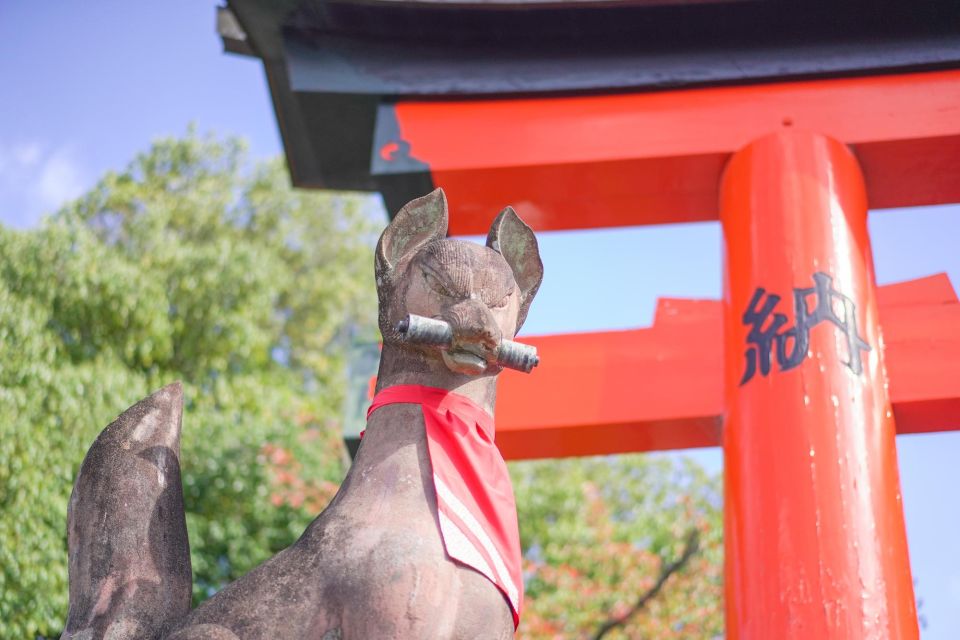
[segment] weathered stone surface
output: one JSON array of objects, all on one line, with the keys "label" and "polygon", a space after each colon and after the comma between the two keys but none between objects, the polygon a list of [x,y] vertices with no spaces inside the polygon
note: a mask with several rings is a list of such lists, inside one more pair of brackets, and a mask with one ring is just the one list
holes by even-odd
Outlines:
[{"label": "weathered stone surface", "polygon": [[166,640],[240,640],[235,634],[221,626],[217,625],[212,625],[202,624],[185,629],[167,637]]},{"label": "weathered stone surface", "polygon": [[181,384],[173,383],[128,409],[101,433],[88,452],[78,474],[68,508],[68,531],[70,602],[69,613],[62,638],[74,640],[144,640],[162,637],[172,623],[189,613],[192,577],[180,477],[179,452],[182,409]]}]

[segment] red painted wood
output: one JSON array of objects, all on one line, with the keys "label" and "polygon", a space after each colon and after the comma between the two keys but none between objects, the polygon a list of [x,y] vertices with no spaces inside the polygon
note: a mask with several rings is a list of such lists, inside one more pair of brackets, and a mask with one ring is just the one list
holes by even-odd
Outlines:
[{"label": "red painted wood", "polygon": [[958,300],[957,294],[949,278],[945,272],[925,277],[878,287],[877,292],[878,303],[881,311],[881,319],[885,321],[885,310],[898,306],[921,305],[956,304]]},{"label": "red painted wood", "polygon": [[450,230],[454,234],[485,234],[490,216],[509,202],[537,230],[648,224],[717,219],[719,175],[731,154],[754,138],[784,126],[821,131],[853,146],[864,168],[871,208],[958,202],[960,197],[960,96],[960,70],[923,73],[626,94],[471,101],[401,102],[395,107],[401,135],[410,145],[411,156],[429,164],[435,184],[446,189],[451,208]]},{"label": "red painted wood", "polygon": [[[658,321],[652,329],[533,337],[522,340],[538,346],[541,363],[530,375],[505,370],[501,375],[497,403],[497,443],[506,458],[553,457],[719,445],[722,402],[722,333],[719,302],[663,301],[658,305]],[[687,306],[699,307],[697,313],[673,316],[672,309]]]},{"label": "red painted wood", "polygon": [[[720,417],[723,411],[722,370],[722,307],[720,301],[663,299],[658,303],[653,327],[627,331],[528,337],[521,340],[538,346],[542,364],[531,374],[504,371],[498,388],[497,442],[507,459],[555,457],[717,446],[721,444]],[[886,364],[890,379],[890,393],[899,434],[960,429],[960,304],[946,274],[878,287],[879,312],[886,344]]]},{"label": "red painted wood", "polygon": [[524,341],[537,345],[542,364],[530,375],[504,371],[499,384],[496,421],[498,445],[506,458],[552,457],[718,445],[720,432],[719,410],[722,401],[720,323],[714,322],[694,329],[692,338],[685,327],[661,327],[645,330],[539,337]]},{"label": "red painted wood", "polygon": [[[761,638],[788,640],[839,638],[850,640],[919,638],[899,483],[893,413],[887,388],[867,217],[866,192],[858,163],[845,145],[819,134],[783,132],[759,139],[735,154],[725,172],[721,189],[721,216],[725,241],[724,342],[728,347],[725,356],[724,470],[726,635],[730,640]],[[804,299],[813,310],[824,299],[828,314],[840,314],[840,328],[825,320],[792,337],[792,345],[808,335],[794,368],[780,370],[793,346],[782,349],[767,376],[758,368],[750,378],[750,324],[745,311],[755,307],[758,287],[784,296],[777,310],[796,328],[808,312],[794,310],[793,287],[811,287],[817,271],[832,279],[828,292]],[[844,331],[852,326],[865,343],[861,352]],[[862,366],[848,366],[853,356],[862,357]],[[833,288],[850,301],[834,298]]]}]

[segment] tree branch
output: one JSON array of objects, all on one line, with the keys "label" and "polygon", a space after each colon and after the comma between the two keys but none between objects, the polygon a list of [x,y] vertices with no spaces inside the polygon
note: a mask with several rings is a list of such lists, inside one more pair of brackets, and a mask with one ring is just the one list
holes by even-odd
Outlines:
[{"label": "tree branch", "polygon": [[625,625],[631,618],[645,607],[647,603],[657,596],[669,578],[675,573],[684,567],[699,550],[699,535],[697,530],[693,529],[687,534],[684,549],[680,556],[675,560],[662,566],[659,577],[653,586],[641,595],[633,607],[624,614],[610,619],[602,625],[592,640],[600,640],[608,633],[618,627]]}]

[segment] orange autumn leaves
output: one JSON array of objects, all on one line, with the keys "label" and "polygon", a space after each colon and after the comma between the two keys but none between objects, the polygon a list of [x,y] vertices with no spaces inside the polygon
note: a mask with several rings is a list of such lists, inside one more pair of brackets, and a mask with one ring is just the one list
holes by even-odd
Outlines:
[{"label": "orange autumn leaves", "polygon": [[698,530],[701,549],[665,583],[659,594],[625,623],[603,638],[645,638],[710,639],[722,635],[722,524],[718,482],[689,462],[641,456],[625,456],[513,464],[522,538],[524,542],[527,598],[517,637],[526,640],[592,640],[605,622],[631,613],[639,597],[654,587],[665,562],[671,562],[681,555],[688,532]]},{"label": "orange autumn leaves", "polygon": [[[324,509],[337,492],[339,484],[326,479],[305,477],[303,466],[292,451],[276,444],[266,443],[260,449],[260,458],[267,467],[270,480],[269,500],[274,507],[288,506],[294,509],[302,509],[309,513],[319,513]],[[303,429],[297,440],[302,444],[312,446],[327,447],[332,451],[343,445],[338,442],[329,442],[333,439],[339,439],[335,429],[320,430],[314,427]]]}]

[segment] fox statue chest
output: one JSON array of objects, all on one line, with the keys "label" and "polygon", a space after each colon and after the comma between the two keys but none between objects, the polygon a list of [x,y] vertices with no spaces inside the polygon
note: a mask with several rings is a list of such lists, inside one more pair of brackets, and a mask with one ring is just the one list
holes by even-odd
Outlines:
[{"label": "fox statue chest", "polygon": [[[340,529],[335,536],[350,540],[344,560],[331,577],[338,590],[351,584],[370,606],[369,624],[382,625],[386,621],[398,621],[404,632],[390,623],[369,637],[450,638],[511,638],[514,632],[514,618],[507,598],[474,568],[450,560],[438,522],[438,503],[422,407],[412,404],[396,404],[377,409],[370,418],[360,451],[342,491],[343,498],[331,506],[331,524]],[[359,614],[354,622],[366,627],[369,620]]]},{"label": "fox statue chest", "polygon": [[323,639],[346,638],[498,639],[514,637],[514,619],[505,597],[479,572],[449,560],[437,522],[437,509],[422,408],[416,405],[401,404],[384,407],[372,415],[359,455],[333,503],[305,532],[297,542],[197,609],[190,618],[191,626],[229,623],[240,639],[287,637],[276,629],[300,630],[295,637]]}]

